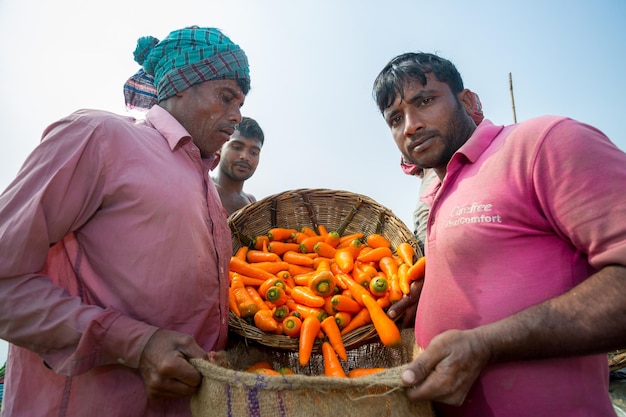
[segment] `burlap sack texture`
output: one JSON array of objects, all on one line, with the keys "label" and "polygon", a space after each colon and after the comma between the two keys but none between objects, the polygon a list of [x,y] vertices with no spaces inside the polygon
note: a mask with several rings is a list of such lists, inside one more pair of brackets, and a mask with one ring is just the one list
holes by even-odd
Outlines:
[{"label": "burlap sack texture", "polygon": [[[385,417],[435,417],[434,410],[429,402],[412,403],[406,398],[400,376],[406,365],[419,351],[414,342],[412,329],[403,332],[403,345],[401,349],[388,348],[377,342],[366,344],[348,351],[348,361],[343,364],[346,371],[358,367],[384,367],[389,369],[380,373],[360,378],[332,378],[323,376],[323,362],[320,354],[313,354],[309,366],[299,367],[297,352],[276,350],[263,345],[247,346],[241,339],[225,352],[219,364],[203,360],[191,360],[203,375],[202,385],[191,401],[192,417],[332,417]],[[261,360],[269,361],[276,369],[285,366],[292,368],[297,375],[277,376],[267,376],[243,372],[246,368]]]}]

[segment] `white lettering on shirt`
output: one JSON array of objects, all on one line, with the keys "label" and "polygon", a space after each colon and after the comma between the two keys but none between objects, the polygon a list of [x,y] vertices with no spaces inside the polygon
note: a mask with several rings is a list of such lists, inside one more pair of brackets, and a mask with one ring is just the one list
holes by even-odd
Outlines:
[{"label": "white lettering on shirt", "polygon": [[458,225],[481,223],[502,223],[502,217],[498,214],[489,214],[493,209],[493,204],[482,204],[475,202],[468,206],[458,206],[454,207],[449,216],[451,219],[447,221],[445,226],[446,228],[460,226]]}]

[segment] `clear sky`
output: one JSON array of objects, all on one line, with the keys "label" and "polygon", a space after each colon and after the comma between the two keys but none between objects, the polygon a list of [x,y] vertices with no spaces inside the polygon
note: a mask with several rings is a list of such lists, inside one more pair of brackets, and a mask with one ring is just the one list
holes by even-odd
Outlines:
[{"label": "clear sky", "polygon": [[[403,0],[388,2],[353,0],[202,0],[157,0],[131,3],[119,0],[92,2],[81,0],[0,0],[0,90],[4,94],[0,106],[0,190],[6,188],[48,124],[80,108],[96,108],[124,113],[122,83],[139,68],[131,56],[138,37],[151,35],[161,39],[174,29],[194,25],[218,27],[244,48],[251,64],[252,89],[241,112],[258,120],[264,130],[266,139],[257,173],[246,184],[246,190],[259,198],[297,188],[330,188],[368,195],[390,209],[410,227],[420,180],[406,176],[399,170],[399,153],[372,99],[371,88],[375,76],[392,57],[408,51],[434,52],[455,62],[468,88],[478,92],[488,118],[498,125],[514,121],[508,73],[512,74],[517,121],[545,114],[566,115],[593,125],[608,135],[622,150],[626,150],[626,134],[621,122],[626,115],[626,88],[622,79],[626,73],[626,2],[622,0],[429,1]],[[6,344],[0,342],[0,362],[6,354]]]}]

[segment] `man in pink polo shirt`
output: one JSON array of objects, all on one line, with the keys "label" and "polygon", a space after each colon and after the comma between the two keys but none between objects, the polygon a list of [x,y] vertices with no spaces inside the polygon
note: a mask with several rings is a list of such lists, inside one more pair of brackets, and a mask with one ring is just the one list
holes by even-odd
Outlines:
[{"label": "man in pink polo shirt", "polygon": [[2,410],[2,417],[58,417],[62,416],[117,417],[190,417],[190,397],[201,382],[201,374],[187,361],[226,346],[228,319],[228,263],[233,249],[226,215],[208,171],[217,163],[215,154],[233,133],[241,118],[240,109],[250,88],[248,62],[243,50],[217,29],[190,27],[174,31],[161,41],[151,36],[139,39],[134,58],[143,68],[125,84],[125,96],[129,107],[149,109],[143,121],[98,110],[80,110],[50,125],[14,180],[0,198],[0,337],[10,342]]},{"label": "man in pink polo shirt", "polygon": [[407,53],[392,59],[376,78],[373,94],[396,144],[406,159],[422,168],[433,168],[441,181],[426,195],[430,205],[425,253],[428,260],[424,285],[414,285],[412,296],[398,303],[388,312],[393,318],[419,296],[415,324],[416,341],[426,349],[408,368],[402,377],[411,400],[433,400],[439,416],[511,417],[522,416],[615,416],[608,392],[608,365],[606,352],[626,346],[626,155],[597,129],[565,117],[544,116],[511,126],[495,126],[487,119],[477,127],[472,118],[475,96],[464,87],[460,74],[450,61],[428,53]]}]

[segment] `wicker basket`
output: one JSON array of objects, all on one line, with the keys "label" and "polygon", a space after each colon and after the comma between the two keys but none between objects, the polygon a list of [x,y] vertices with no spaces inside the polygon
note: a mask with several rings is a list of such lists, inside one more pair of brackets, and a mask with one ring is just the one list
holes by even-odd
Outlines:
[{"label": "wicker basket", "polygon": [[609,363],[609,367],[611,371],[616,371],[626,367],[626,349],[621,349],[609,353],[608,356]]},{"label": "wicker basket", "polygon": [[[231,215],[229,221],[233,239],[233,253],[243,246],[250,246],[255,236],[266,234],[271,227],[283,227],[299,229],[305,225],[317,229],[318,225],[326,226],[328,230],[337,230],[341,235],[361,232],[365,234],[378,233],[389,239],[393,249],[402,242],[409,242],[413,247],[417,256],[421,257],[422,253],[413,234],[402,221],[388,209],[366,196],[345,191],[326,189],[297,189],[273,195],[246,206]],[[230,329],[247,340],[251,340],[270,347],[296,351],[298,347],[298,340],[285,336],[268,334],[240,319],[232,313],[229,319]],[[344,345],[349,349],[376,338],[377,334],[372,324],[348,333],[344,336]],[[322,342],[318,341],[314,347],[314,352],[319,351]]]}]

